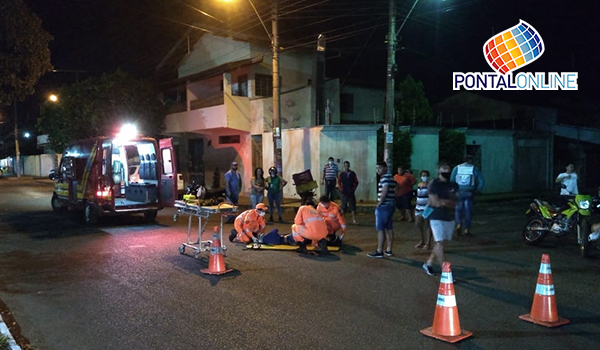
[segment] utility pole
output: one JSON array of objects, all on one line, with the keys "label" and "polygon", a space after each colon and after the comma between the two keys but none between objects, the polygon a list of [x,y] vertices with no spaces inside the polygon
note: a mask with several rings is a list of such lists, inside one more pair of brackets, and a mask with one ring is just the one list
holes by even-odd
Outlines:
[{"label": "utility pole", "polygon": [[389,5],[389,31],[387,39],[388,41],[388,54],[386,100],[386,111],[384,129],[385,136],[384,155],[384,160],[388,166],[388,173],[393,173],[393,148],[395,116],[394,96],[395,84],[394,77],[396,70],[395,54],[396,52],[396,34],[395,30],[396,22],[396,15],[395,0],[390,0]]},{"label": "utility pole", "polygon": [[15,158],[16,164],[14,164],[14,168],[16,172],[16,177],[20,179],[20,151],[18,138],[17,111],[17,101],[15,100],[13,101],[14,109],[14,130],[15,146],[16,156]]},{"label": "utility pole", "polygon": [[278,31],[278,8],[277,0],[273,0],[272,11],[272,41],[271,39],[273,56],[272,64],[273,84],[273,100],[272,104],[273,110],[273,140],[274,160],[275,166],[278,170],[278,172],[281,176],[283,168],[282,159],[282,144],[281,121],[280,113],[281,113],[280,101],[279,72],[279,54]]}]

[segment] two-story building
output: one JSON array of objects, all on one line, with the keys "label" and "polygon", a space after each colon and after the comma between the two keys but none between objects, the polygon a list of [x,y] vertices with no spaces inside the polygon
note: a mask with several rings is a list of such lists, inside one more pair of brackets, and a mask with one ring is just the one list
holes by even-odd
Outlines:
[{"label": "two-story building", "polygon": [[[165,103],[169,103],[169,113],[165,119],[165,134],[175,137],[178,150],[180,171],[186,179],[204,182],[208,186],[223,186],[223,176],[232,161],[237,161],[244,180],[244,192],[249,192],[249,181],[256,167],[266,169],[273,164],[272,119],[272,57],[269,44],[204,33],[180,62],[177,79],[165,82],[163,86]],[[317,89],[315,69],[316,52],[284,51],[280,56],[281,123],[282,129],[283,175],[291,183],[291,174],[311,169],[314,178],[319,180],[322,168],[329,156],[335,157],[341,170],[343,160],[349,160],[362,181],[356,197],[373,200],[376,193],[374,170],[376,161],[376,130],[381,128],[385,91],[369,88],[341,85],[339,79],[325,80],[321,89]],[[316,111],[317,91],[323,91],[323,103],[328,115],[319,122]],[[289,185],[284,191],[284,197],[295,197],[295,187]]]}]

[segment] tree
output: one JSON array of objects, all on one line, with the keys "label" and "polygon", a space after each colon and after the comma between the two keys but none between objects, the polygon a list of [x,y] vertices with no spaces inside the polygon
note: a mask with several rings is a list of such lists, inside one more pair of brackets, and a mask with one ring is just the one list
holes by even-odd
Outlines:
[{"label": "tree", "polygon": [[34,87],[41,76],[51,69],[49,43],[53,37],[41,28],[41,20],[33,14],[22,0],[0,0],[0,106],[6,106],[19,101],[23,101],[26,96],[34,93]]},{"label": "tree", "polygon": [[400,84],[400,90],[401,98],[398,106],[396,107],[399,111],[396,121],[396,125],[425,125],[430,124],[433,120],[433,112],[425,95],[423,84],[421,81],[416,82],[409,74]]},{"label": "tree", "polygon": [[72,141],[91,137],[115,135],[122,124],[131,123],[136,125],[141,134],[149,136],[158,136],[164,127],[164,107],[158,98],[158,93],[150,83],[135,78],[122,70],[118,70],[114,73],[90,78],[84,81],[63,88],[58,91],[59,97],[59,102],[54,104],[47,102],[37,125],[38,131],[49,134],[49,143],[55,151],[62,152],[65,145]]}]

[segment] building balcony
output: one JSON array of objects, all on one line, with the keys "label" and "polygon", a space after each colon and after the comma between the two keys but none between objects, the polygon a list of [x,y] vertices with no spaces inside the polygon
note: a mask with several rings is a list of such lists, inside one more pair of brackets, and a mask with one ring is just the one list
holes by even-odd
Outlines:
[{"label": "building balcony", "polygon": [[168,114],[165,118],[165,134],[174,135],[185,133],[193,133],[204,134],[209,133],[218,129],[233,129],[246,132],[250,132],[250,103],[248,97],[233,96],[224,93],[208,100],[202,100],[190,101],[190,110],[186,111]]}]

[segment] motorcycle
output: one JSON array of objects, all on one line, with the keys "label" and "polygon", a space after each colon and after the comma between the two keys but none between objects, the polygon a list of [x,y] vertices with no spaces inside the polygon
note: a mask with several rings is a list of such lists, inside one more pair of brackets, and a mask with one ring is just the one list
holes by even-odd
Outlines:
[{"label": "motorcycle", "polygon": [[224,188],[216,189],[208,189],[204,186],[193,181],[187,186],[186,193],[183,197],[184,200],[188,202],[193,201],[198,201],[198,204],[202,206],[210,206],[219,204],[224,202],[231,203],[231,201],[226,192]]},{"label": "motorcycle", "polygon": [[582,256],[587,255],[588,243],[588,238],[590,234],[590,220],[592,204],[592,197],[589,195],[578,194],[570,198],[565,206],[561,207],[557,207],[545,201],[534,199],[526,213],[529,219],[523,230],[523,239],[526,244],[532,245],[536,245],[543,241],[546,235],[550,233],[558,237],[564,236],[572,232],[576,233]]}]

